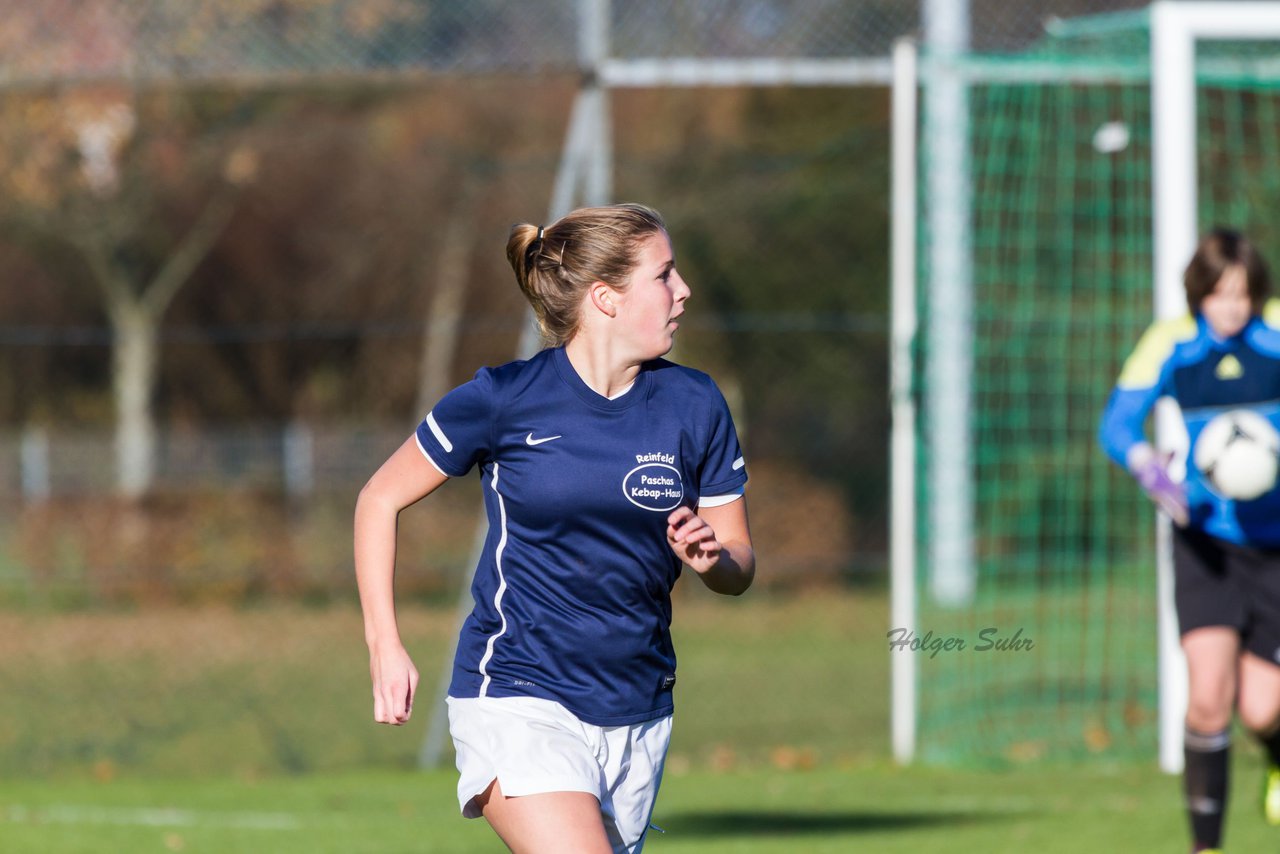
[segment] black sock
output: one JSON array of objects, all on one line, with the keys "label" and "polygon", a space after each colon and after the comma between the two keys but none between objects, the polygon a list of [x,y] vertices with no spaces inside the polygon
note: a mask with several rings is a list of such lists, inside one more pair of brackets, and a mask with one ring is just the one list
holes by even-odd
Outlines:
[{"label": "black sock", "polygon": [[1198,847],[1218,848],[1221,844],[1222,828],[1227,799],[1230,738],[1227,729],[1217,733],[1200,733],[1187,728],[1184,735],[1184,792],[1194,840]]},{"label": "black sock", "polygon": [[1266,750],[1268,755],[1270,764],[1274,766],[1280,767],[1280,729],[1278,729],[1269,736],[1259,736],[1259,740]]}]

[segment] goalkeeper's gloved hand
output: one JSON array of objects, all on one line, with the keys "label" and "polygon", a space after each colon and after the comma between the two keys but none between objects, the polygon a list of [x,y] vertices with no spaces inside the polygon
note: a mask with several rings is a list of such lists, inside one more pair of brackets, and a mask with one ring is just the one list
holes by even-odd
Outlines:
[{"label": "goalkeeper's gloved hand", "polygon": [[1168,474],[1167,465],[1173,454],[1161,455],[1150,444],[1140,443],[1129,450],[1127,457],[1127,468],[1151,500],[1180,527],[1185,527],[1189,520],[1188,504],[1185,491],[1182,484],[1174,482]]}]

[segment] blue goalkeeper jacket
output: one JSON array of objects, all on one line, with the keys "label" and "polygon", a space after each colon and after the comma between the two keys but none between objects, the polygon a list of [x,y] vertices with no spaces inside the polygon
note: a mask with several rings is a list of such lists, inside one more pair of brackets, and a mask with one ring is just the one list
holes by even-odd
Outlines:
[{"label": "blue goalkeeper jacket", "polygon": [[[1189,440],[1189,461],[1194,455],[1195,442],[1207,422],[1221,412],[1241,408],[1254,409],[1280,428],[1280,330],[1257,316],[1240,333],[1226,340],[1217,339],[1201,315],[1157,322],[1149,327],[1126,362],[1101,418],[1100,443],[1109,456],[1124,467],[1129,449],[1145,440],[1144,422],[1159,398],[1170,397],[1179,405]],[[1245,502],[1224,498],[1213,492],[1194,465],[1188,462],[1186,484],[1191,527],[1235,543],[1280,548],[1280,490],[1275,489],[1255,500]],[[1267,319],[1280,318],[1280,306],[1274,301],[1267,306]]]}]

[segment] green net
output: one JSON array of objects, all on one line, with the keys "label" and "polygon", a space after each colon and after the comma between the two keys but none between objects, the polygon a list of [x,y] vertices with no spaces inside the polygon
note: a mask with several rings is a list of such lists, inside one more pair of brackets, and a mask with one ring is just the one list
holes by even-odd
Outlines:
[{"label": "green net", "polygon": [[[935,438],[955,429],[929,389],[929,359],[944,358],[930,338],[930,277],[948,275],[930,269],[930,196],[922,176],[917,387],[919,404],[918,615],[913,636],[935,647],[893,652],[915,655],[919,669],[918,752],[928,762],[1005,762],[1094,758],[1153,760],[1157,750],[1155,513],[1129,478],[1103,455],[1096,440],[1099,416],[1123,361],[1153,316],[1152,157],[1149,50],[1144,12],[1068,24],[1025,55],[966,59],[980,75],[968,90],[972,307],[968,469],[972,489],[971,601],[946,606],[930,598],[936,503],[957,500],[955,495],[935,494]],[[1246,230],[1270,256],[1280,261],[1280,101],[1274,44],[1202,44],[1197,53],[1199,226],[1230,225]],[[921,175],[927,175],[929,146],[922,145]],[[926,108],[921,139],[931,132]]]}]

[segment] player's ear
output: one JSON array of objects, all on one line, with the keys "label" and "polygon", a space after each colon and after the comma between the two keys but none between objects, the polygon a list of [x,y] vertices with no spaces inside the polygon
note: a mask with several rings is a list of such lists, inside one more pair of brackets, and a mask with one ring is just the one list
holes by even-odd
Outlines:
[{"label": "player's ear", "polygon": [[608,285],[597,280],[590,286],[589,293],[591,301],[597,310],[610,317],[616,316],[617,310],[614,300],[614,292]]}]

